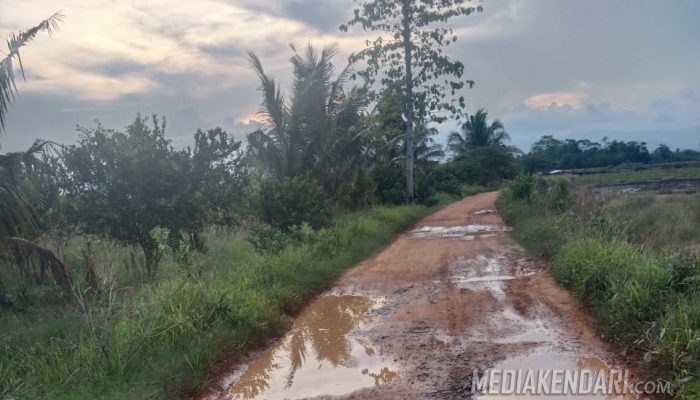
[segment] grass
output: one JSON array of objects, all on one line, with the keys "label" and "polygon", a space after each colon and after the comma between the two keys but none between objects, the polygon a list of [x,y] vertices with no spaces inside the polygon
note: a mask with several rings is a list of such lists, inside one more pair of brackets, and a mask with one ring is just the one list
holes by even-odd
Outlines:
[{"label": "grass", "polygon": [[[533,254],[551,260],[553,276],[591,311],[596,320],[596,327],[605,338],[640,361],[638,369],[651,379],[669,379],[673,384],[678,399],[700,398],[700,257],[697,250],[700,243],[700,204],[696,195],[611,195],[593,198],[584,190],[573,188],[570,181],[561,177],[542,179],[519,177],[502,191],[496,204],[504,217],[514,228],[513,237]],[[644,170],[640,175],[648,176]]]},{"label": "grass", "polygon": [[694,195],[670,194],[641,194],[611,197],[603,206],[603,214],[610,224],[615,224],[623,237],[630,242],[658,251],[666,251],[688,253],[696,253],[700,248],[700,198]]},{"label": "grass", "polygon": [[[128,249],[111,248],[115,258],[104,265],[112,265],[119,284],[99,294],[79,289],[73,295],[62,295],[26,292],[19,287],[10,288],[15,300],[15,311],[0,315],[0,399],[160,399],[177,397],[200,390],[207,380],[211,367],[222,355],[240,352],[282,332],[293,315],[313,296],[325,289],[346,269],[390,242],[396,233],[408,227],[430,210],[419,206],[380,207],[343,216],[331,227],[306,236],[304,240],[277,253],[257,253],[240,232],[208,234],[209,251],[196,259],[203,273],[195,279],[188,277],[172,259],[164,260],[158,282],[146,284],[125,268]],[[74,257],[76,276],[81,274],[79,251],[66,250],[67,257]],[[108,253],[109,244],[102,243],[99,254]]]}]

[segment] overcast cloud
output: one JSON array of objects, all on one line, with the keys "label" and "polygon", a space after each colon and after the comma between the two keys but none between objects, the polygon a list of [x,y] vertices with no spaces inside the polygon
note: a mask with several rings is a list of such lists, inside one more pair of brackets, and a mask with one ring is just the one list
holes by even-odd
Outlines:
[{"label": "overcast cloud", "polygon": [[[343,64],[350,53],[362,48],[364,32],[339,33],[337,26],[352,16],[353,0],[209,0],[187,1],[29,0],[0,6],[0,32],[4,33],[33,25],[60,9],[67,17],[54,38],[40,37],[22,52],[28,81],[17,83],[21,94],[10,110],[2,150],[23,150],[37,137],[71,144],[77,139],[76,124],[91,126],[97,118],[109,127],[123,128],[140,112],[166,115],[169,133],[177,146],[188,145],[195,129],[220,126],[242,137],[254,127],[250,125],[260,102],[255,74],[248,67],[246,50],[255,50],[271,73],[288,82],[290,45],[339,43],[341,51],[336,64]],[[461,39],[448,51],[466,64],[466,78],[476,80],[477,86],[465,93],[470,111],[483,107],[503,121],[517,146],[526,149],[543,134],[599,140],[604,136],[626,140],[645,140],[653,147],[662,142],[674,147],[700,147],[700,23],[700,1],[602,0],[576,1],[539,0],[484,0],[484,12],[452,21]],[[454,126],[440,126],[443,138]]]}]

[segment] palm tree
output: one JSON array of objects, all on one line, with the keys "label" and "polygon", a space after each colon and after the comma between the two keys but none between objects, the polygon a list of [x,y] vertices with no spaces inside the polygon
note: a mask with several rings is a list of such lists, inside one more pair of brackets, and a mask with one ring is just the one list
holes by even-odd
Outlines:
[{"label": "palm tree", "polygon": [[367,92],[365,87],[344,88],[352,73],[350,64],[334,78],[336,72],[331,59],[339,52],[336,45],[324,47],[320,52],[310,45],[301,55],[292,47],[294,54],[290,60],[293,66],[293,79],[291,97],[287,98],[275,80],[266,73],[259,58],[253,52],[249,53],[251,64],[261,82],[260,89],[263,95],[263,101],[258,116],[264,127],[248,135],[248,153],[265,175],[276,177],[291,177],[312,173],[316,176],[320,176],[328,191],[333,192],[351,170],[359,165],[359,157],[362,150],[361,139],[364,130],[361,126],[361,110],[365,104]]},{"label": "palm tree", "polygon": [[58,27],[58,23],[63,20],[64,16],[60,12],[53,15],[36,26],[16,33],[11,33],[7,41],[8,50],[4,57],[0,62],[0,132],[4,131],[5,119],[9,104],[13,101],[17,91],[14,76],[14,67],[13,60],[17,60],[21,72],[24,79],[24,71],[19,51],[24,46],[36,37],[39,32],[46,31],[50,36]]},{"label": "palm tree", "polygon": [[415,127],[414,134],[414,157],[416,165],[421,166],[437,164],[445,155],[443,150],[443,146],[435,141],[434,137],[438,135],[438,130],[435,128],[428,128],[425,124],[418,122]]},{"label": "palm tree", "polygon": [[462,127],[462,133],[456,132],[452,132],[448,138],[448,150],[454,154],[455,158],[464,158],[472,149],[480,147],[496,147],[508,149],[505,142],[509,140],[510,136],[505,130],[503,125],[498,119],[489,124],[487,120],[488,113],[484,109],[480,109],[473,115],[471,115]]},{"label": "palm tree", "polygon": [[[27,178],[43,165],[36,158],[37,153],[43,152],[48,142],[38,140],[25,152],[17,152],[0,155],[0,255],[6,255],[11,248],[20,264],[32,257],[38,259],[40,263],[49,267],[58,283],[68,286],[70,282],[70,272],[65,264],[50,251],[35,243],[25,239],[35,234],[39,219],[38,205],[43,201]],[[60,13],[56,13],[36,26],[16,33],[11,33],[7,41],[8,50],[0,62],[0,134],[4,130],[7,111],[17,92],[14,75],[14,59],[17,63],[24,79],[24,71],[19,50],[35,38],[38,33],[45,31],[50,35],[57,29],[59,23],[65,17]],[[0,301],[4,297],[0,283]]]},{"label": "palm tree", "polygon": [[[20,236],[35,227],[37,214],[35,206],[37,199],[33,190],[27,185],[24,179],[28,169],[36,165],[35,154],[43,150],[46,142],[37,141],[28,151],[0,155],[0,253],[7,249],[9,238],[13,236]],[[17,90],[14,80],[14,71],[13,60],[16,59],[24,77],[19,49],[27,44],[41,31],[45,31],[50,34],[57,28],[57,24],[65,17],[61,13],[56,13],[33,28],[10,34],[7,44],[8,52],[0,62],[0,133],[4,128],[5,119],[9,103],[13,100]]]}]

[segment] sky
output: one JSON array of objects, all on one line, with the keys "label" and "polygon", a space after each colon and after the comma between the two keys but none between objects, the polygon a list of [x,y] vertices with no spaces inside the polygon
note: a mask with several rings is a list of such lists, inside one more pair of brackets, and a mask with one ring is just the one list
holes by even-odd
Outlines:
[{"label": "sky", "polygon": [[[291,44],[299,48],[309,43],[319,46],[335,42],[341,47],[335,65],[343,68],[350,53],[360,50],[370,35],[356,28],[344,34],[337,27],[351,18],[354,0],[26,0],[20,2],[0,1],[0,36],[34,25],[58,10],[67,16],[53,37],[42,34],[21,52],[27,80],[18,80],[19,97],[9,110],[5,132],[0,139],[3,151],[25,150],[37,137],[71,145],[78,140],[77,126],[92,127],[97,119],[106,127],[122,129],[139,113],[164,115],[167,119],[167,132],[176,147],[191,145],[196,128],[222,127],[242,139],[256,128],[255,116],[261,101],[257,78],[248,65],[247,50],[257,52],[267,70],[285,85],[289,82]],[[560,138],[637,140],[647,142],[652,149],[661,143],[674,147],[700,149],[700,2],[693,0],[579,0],[483,0],[483,12],[450,20],[460,39],[446,51],[465,65],[464,78],[476,81],[476,86],[464,92],[470,114],[482,107],[505,124],[514,145],[526,150],[543,134]],[[438,126],[441,141],[458,126],[451,122]]]}]

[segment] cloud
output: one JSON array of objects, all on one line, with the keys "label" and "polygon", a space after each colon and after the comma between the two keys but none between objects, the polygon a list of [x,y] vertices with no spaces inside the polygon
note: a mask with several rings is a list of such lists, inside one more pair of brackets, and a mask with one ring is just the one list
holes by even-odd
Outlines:
[{"label": "cloud", "polygon": [[524,102],[528,107],[535,109],[544,109],[562,107],[569,107],[577,110],[583,108],[586,97],[585,93],[581,90],[575,90],[573,91],[565,91],[542,93],[528,97]]}]

